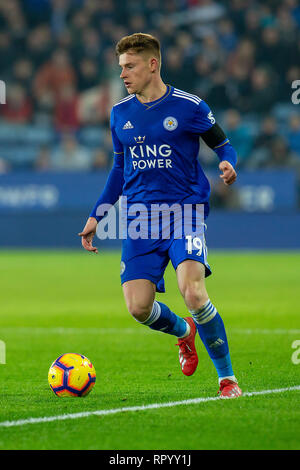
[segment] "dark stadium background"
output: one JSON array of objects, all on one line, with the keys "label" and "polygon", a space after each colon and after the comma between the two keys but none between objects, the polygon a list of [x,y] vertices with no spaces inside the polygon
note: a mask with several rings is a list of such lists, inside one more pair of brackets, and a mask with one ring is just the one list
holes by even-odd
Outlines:
[{"label": "dark stadium background", "polygon": [[[165,82],[200,96],[208,103],[236,149],[239,157],[237,183],[228,189],[219,178],[217,156],[203,144],[198,158],[212,183],[211,210],[208,226],[208,246],[212,248],[300,248],[300,214],[299,210],[300,164],[300,105],[292,102],[293,82],[300,79],[300,7],[297,0],[267,1],[234,0],[230,1],[196,0],[141,1],[95,0],[1,0],[0,5],[0,79],[6,84],[6,104],[0,104],[0,247],[34,247],[80,248],[80,241],[77,236],[101,191],[112,163],[112,151],[109,127],[110,106],[126,95],[114,52],[114,45],[122,36],[140,31],[153,34],[161,40],[163,59],[162,75]],[[102,242],[102,247],[117,246],[119,242]]]}]

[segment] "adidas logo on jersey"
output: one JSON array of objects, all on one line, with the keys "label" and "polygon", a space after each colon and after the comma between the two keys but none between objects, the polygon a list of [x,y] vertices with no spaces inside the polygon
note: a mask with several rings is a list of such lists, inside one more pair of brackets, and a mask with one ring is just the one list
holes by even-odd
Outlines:
[{"label": "adidas logo on jersey", "polygon": [[133,129],[134,127],[131,123],[130,121],[127,121],[125,125],[123,127],[124,131],[126,129]]}]

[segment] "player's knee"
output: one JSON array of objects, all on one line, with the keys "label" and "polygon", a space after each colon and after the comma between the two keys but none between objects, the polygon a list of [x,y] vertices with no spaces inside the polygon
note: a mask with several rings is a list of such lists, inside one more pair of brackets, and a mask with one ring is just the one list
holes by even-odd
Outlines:
[{"label": "player's knee", "polygon": [[131,315],[139,322],[143,322],[147,320],[149,317],[151,313],[152,307],[152,305],[132,303],[132,304],[127,305],[128,310]]},{"label": "player's knee", "polygon": [[196,310],[200,308],[205,304],[208,299],[208,295],[205,289],[201,289],[198,283],[188,283],[186,286],[183,294],[186,305],[187,306],[189,310]]}]

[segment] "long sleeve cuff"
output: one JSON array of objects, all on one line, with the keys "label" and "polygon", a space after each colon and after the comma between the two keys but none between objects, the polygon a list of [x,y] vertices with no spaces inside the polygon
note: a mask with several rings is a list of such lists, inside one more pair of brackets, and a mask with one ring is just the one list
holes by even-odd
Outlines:
[{"label": "long sleeve cuff", "polygon": [[237,163],[237,154],[235,150],[230,143],[228,139],[227,138],[224,142],[213,148],[213,149],[216,153],[221,161],[228,161],[235,169],[235,167]]}]

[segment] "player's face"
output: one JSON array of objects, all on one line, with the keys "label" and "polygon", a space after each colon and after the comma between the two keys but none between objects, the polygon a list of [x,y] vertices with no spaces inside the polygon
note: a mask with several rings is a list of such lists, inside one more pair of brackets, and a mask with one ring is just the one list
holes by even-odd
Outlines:
[{"label": "player's face", "polygon": [[141,94],[150,82],[152,77],[151,59],[147,59],[143,54],[127,53],[120,54],[119,59],[119,64],[122,70],[120,76],[124,83],[127,90],[129,94]]}]

